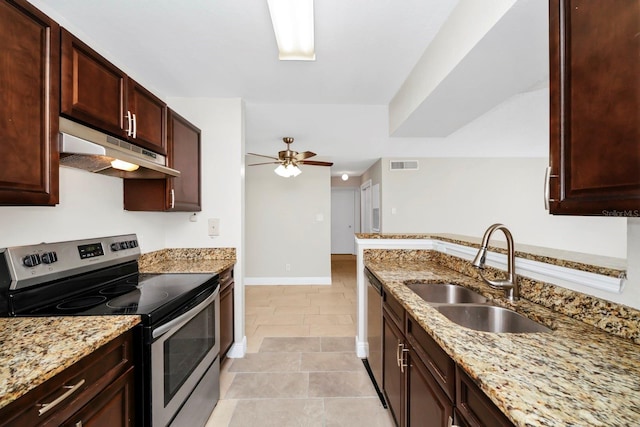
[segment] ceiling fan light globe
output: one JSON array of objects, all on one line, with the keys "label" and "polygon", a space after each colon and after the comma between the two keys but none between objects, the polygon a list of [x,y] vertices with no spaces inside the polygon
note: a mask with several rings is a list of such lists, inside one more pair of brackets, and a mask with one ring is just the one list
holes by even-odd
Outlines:
[{"label": "ceiling fan light globe", "polygon": [[290,176],[289,173],[284,165],[280,164],[274,171],[276,174],[282,177],[288,177]]},{"label": "ceiling fan light globe", "polygon": [[296,176],[300,175],[302,171],[301,170],[298,166],[294,165],[290,165],[286,168],[290,170],[290,176],[296,177]]}]

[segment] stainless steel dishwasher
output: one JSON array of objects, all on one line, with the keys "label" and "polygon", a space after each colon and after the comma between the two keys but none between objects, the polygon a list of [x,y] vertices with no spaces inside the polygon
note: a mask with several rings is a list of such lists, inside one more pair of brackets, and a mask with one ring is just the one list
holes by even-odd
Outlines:
[{"label": "stainless steel dishwasher", "polygon": [[365,268],[365,273],[368,282],[367,291],[367,329],[368,351],[368,358],[364,360],[365,366],[381,401],[383,406],[387,407],[382,391],[383,348],[382,331],[383,333],[382,314],[383,288],[379,281],[369,270]]}]

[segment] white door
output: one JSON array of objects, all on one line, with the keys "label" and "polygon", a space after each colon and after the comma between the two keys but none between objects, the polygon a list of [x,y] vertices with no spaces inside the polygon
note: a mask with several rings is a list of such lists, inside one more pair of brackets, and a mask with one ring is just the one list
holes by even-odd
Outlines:
[{"label": "white door", "polygon": [[331,226],[332,230],[331,239],[331,250],[332,254],[355,254],[355,243],[354,239],[355,227],[355,203],[356,198],[354,189],[340,189],[336,188],[331,190]]},{"label": "white door", "polygon": [[361,233],[372,233],[372,205],[371,184],[371,180],[367,180],[364,184],[361,185],[361,213],[360,211],[361,219]]}]

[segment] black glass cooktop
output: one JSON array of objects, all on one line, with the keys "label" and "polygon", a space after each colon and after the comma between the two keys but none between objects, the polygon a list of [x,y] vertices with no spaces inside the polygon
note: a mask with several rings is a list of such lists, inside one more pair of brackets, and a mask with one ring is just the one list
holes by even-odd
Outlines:
[{"label": "black glass cooktop", "polygon": [[20,311],[18,315],[26,316],[103,315],[119,315],[123,314],[140,315],[146,323],[152,322],[153,318],[158,319],[183,306],[202,294],[211,294],[217,288],[218,282],[216,274],[191,273],[177,273],[173,274],[133,274],[127,277],[84,291],[74,293],[73,296],[63,297],[27,311]]}]

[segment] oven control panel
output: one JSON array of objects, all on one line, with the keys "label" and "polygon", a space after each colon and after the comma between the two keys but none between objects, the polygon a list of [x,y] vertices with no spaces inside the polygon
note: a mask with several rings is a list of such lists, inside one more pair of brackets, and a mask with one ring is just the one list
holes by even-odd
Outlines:
[{"label": "oven control panel", "polygon": [[0,249],[0,257],[4,256],[4,260],[8,266],[7,271],[10,276],[10,289],[14,290],[32,286],[88,271],[137,259],[141,255],[136,234],[122,235],[64,242],[46,243]]}]

